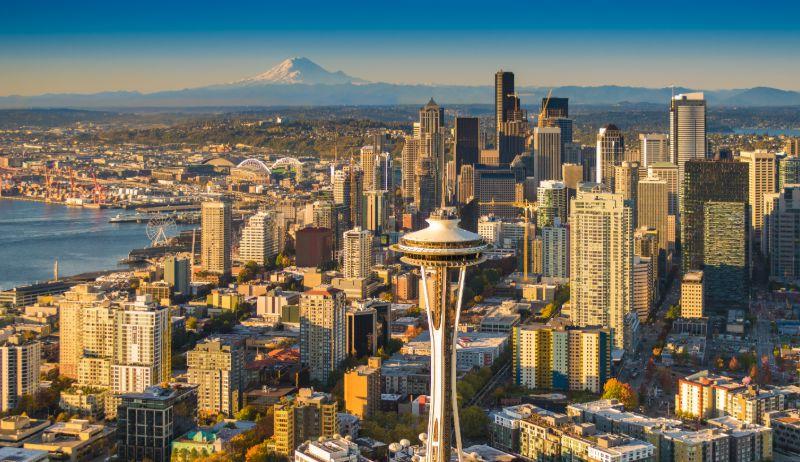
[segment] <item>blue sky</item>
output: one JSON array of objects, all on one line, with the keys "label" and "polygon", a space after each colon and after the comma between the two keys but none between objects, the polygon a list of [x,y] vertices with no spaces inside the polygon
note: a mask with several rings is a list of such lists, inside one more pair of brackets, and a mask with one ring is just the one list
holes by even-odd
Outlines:
[{"label": "blue sky", "polygon": [[0,20],[0,95],[121,90],[151,91],[198,86],[235,80],[259,73],[289,56],[305,56],[332,70],[340,70],[368,80],[405,83],[491,84],[492,74],[498,67],[514,71],[520,84],[553,86],[614,84],[658,87],[672,84],[701,88],[736,88],[761,85],[800,90],[800,2],[638,1],[506,2],[441,1],[417,2],[267,2],[156,2],[145,0],[137,2],[21,2],[5,5]]}]

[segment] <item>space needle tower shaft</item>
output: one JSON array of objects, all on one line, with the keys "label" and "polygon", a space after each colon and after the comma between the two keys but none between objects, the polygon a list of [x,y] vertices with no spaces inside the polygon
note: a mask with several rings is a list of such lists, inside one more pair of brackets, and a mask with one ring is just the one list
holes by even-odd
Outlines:
[{"label": "space needle tower shaft", "polygon": [[[431,347],[431,397],[427,437],[425,441],[425,462],[450,462],[451,447],[454,441],[460,461],[462,454],[456,387],[456,351],[458,327],[467,267],[479,264],[485,260],[483,253],[487,246],[480,236],[458,227],[459,220],[453,208],[441,208],[432,214],[428,220],[429,226],[422,230],[404,235],[392,249],[403,254],[402,262],[420,267],[422,283],[421,303],[427,315]],[[457,277],[455,291],[451,290],[451,276]]]}]

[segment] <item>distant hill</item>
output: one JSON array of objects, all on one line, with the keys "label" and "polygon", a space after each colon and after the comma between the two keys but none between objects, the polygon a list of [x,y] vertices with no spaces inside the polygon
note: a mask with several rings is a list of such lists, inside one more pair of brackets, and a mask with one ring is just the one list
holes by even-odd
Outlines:
[{"label": "distant hill", "polygon": [[[399,84],[371,82],[338,71],[328,71],[307,58],[298,57],[285,60],[264,73],[234,82],[194,88],[146,93],[124,91],[89,94],[47,94],[32,96],[0,96],[0,108],[111,108],[166,107],[175,108],[205,106],[289,106],[422,104],[432,97],[441,104],[461,104],[492,103],[493,86]],[[570,98],[572,105],[639,103],[667,104],[674,89],[606,85],[602,86],[566,86],[552,88],[553,95]],[[800,105],[800,92],[764,87],[727,90],[704,90],[709,104],[721,106],[789,106]],[[537,106],[539,101],[551,88],[523,86],[516,88],[524,105]],[[701,91],[696,89],[675,88],[674,92]]]}]

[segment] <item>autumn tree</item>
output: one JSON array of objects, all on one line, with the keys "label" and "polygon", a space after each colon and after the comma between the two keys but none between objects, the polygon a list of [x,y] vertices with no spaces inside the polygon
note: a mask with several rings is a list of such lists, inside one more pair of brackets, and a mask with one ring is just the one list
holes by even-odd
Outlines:
[{"label": "autumn tree", "polygon": [[638,398],[637,394],[628,383],[622,382],[615,378],[611,378],[605,383],[602,398],[605,399],[616,399],[624,405],[626,409],[635,409],[638,405]]}]

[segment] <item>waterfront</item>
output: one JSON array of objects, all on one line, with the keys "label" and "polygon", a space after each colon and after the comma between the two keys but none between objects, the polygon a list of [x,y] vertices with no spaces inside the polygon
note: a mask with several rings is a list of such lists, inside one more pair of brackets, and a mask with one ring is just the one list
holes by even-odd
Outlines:
[{"label": "waterfront", "polygon": [[149,241],[145,233],[146,224],[129,223],[119,224],[108,223],[109,218],[117,214],[118,210],[87,209],[30,201],[0,200],[0,289],[7,289],[17,285],[52,279],[54,261],[58,258],[60,275],[65,276],[94,271],[120,268],[117,262],[128,255],[131,249],[147,246]]}]

